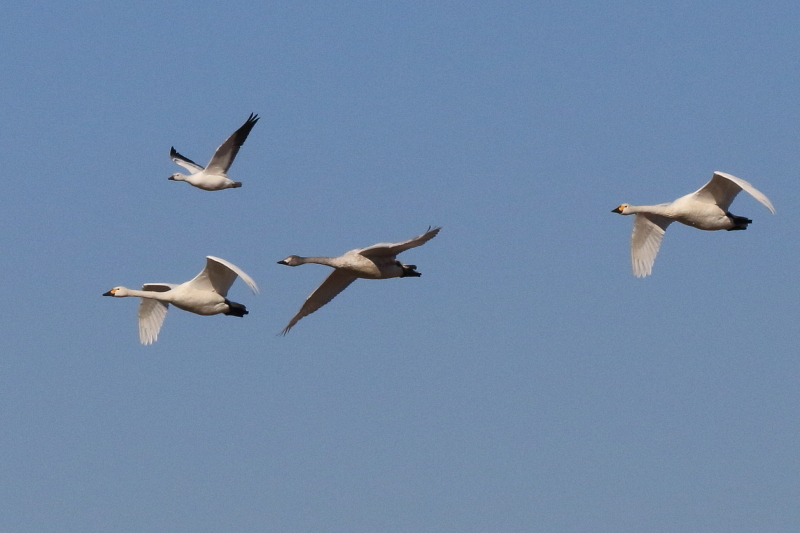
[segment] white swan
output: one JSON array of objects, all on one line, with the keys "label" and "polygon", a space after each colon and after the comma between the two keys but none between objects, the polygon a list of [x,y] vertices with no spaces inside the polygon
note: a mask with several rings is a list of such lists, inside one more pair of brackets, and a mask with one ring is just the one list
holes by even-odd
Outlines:
[{"label": "white swan", "polygon": [[232,181],[226,174],[238,152],[256,123],[260,118],[252,112],[246,122],[238,129],[223,143],[219,146],[205,169],[191,160],[181,155],[172,147],[169,155],[174,162],[190,171],[190,176],[175,172],[168,180],[185,181],[194,186],[204,190],[213,191],[229,188],[237,188],[242,186],[241,182]]},{"label": "white swan", "polygon": [[303,257],[292,255],[277,263],[290,266],[296,266],[308,263],[324,264],[335,269],[306,300],[302,307],[283,330],[281,334],[285,335],[300,319],[312,313],[329,302],[337,295],[358,278],[375,279],[384,279],[398,277],[421,277],[415,265],[405,265],[396,259],[396,255],[406,250],[422,245],[437,235],[441,228],[436,227],[421,235],[400,243],[381,243],[365,248],[351,250],[338,257]]},{"label": "white swan", "polygon": [[635,214],[631,245],[631,257],[633,274],[637,277],[643,277],[651,274],[654,261],[659,249],[662,238],[669,224],[675,221],[703,230],[745,230],[752,220],[732,214],[727,210],[739,191],[744,190],[765,206],[774,214],[775,210],[769,199],[746,181],[726,173],[716,171],[708,183],[695,192],[679,198],[670,203],[648,206],[634,206],[624,203],[611,211],[624,215]]},{"label": "white swan", "polygon": [[119,286],[103,294],[103,296],[124,297],[141,297],[138,312],[139,337],[142,344],[148,345],[156,341],[170,303],[181,309],[200,315],[209,315],[222,314],[241,317],[248,313],[244,305],[229,301],[226,297],[228,290],[238,275],[251,289],[254,293],[258,293],[258,288],[253,280],[240,269],[228,261],[212,256],[207,256],[206,266],[195,278],[182,284],[150,283],[143,285],[142,290],[134,290]]}]

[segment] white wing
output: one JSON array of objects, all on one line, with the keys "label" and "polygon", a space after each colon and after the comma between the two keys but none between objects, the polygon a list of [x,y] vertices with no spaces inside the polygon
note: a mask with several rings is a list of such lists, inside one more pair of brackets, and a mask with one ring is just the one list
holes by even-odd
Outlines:
[{"label": "white wing", "polygon": [[[138,310],[138,316],[139,336],[141,344],[148,345],[156,341],[160,330],[168,310],[168,303],[149,298],[141,298],[140,304]],[[177,285],[162,283],[152,283],[143,285],[142,290],[148,291],[165,292],[175,287]]]},{"label": "white wing", "polygon": [[177,164],[191,172],[192,174],[203,171],[205,169],[191,160],[180,154],[171,146],[170,158]]},{"label": "white wing", "polygon": [[437,235],[441,228],[437,227],[432,229],[429,227],[427,232],[421,235],[400,243],[380,243],[358,250],[361,255],[367,257],[392,257],[408,249],[422,245]]},{"label": "white wing", "polygon": [[186,284],[194,289],[215,292],[225,298],[229,289],[238,275],[251,289],[256,294],[260,291],[253,279],[238,267],[223,259],[211,256],[207,256],[206,266],[198,275]]},{"label": "white wing", "polygon": [[335,269],[323,282],[306,300],[301,308],[284,329],[281,334],[286,335],[291,328],[302,318],[314,312],[329,302],[353,282],[358,278],[344,270],[340,269]]},{"label": "white wing", "polygon": [[634,217],[634,222],[631,240],[631,258],[633,274],[637,277],[644,277],[650,274],[664,234],[672,220],[658,215],[643,213],[637,213]]},{"label": "white wing", "polygon": [[748,182],[742,179],[726,173],[716,171],[709,182],[693,194],[696,200],[706,203],[718,205],[722,209],[727,211],[730,205],[738,193],[743,189],[766,207],[774,214],[775,210],[769,199]]},{"label": "white wing", "polygon": [[251,113],[246,122],[238,129],[222,144],[218,147],[207,168],[211,173],[218,174],[222,174],[226,173],[244,142],[255,124],[259,119],[257,115]]}]

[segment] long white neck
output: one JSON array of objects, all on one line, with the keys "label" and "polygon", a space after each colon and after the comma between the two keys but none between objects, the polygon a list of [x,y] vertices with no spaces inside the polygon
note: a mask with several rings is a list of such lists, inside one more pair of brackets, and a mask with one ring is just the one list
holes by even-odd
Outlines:
[{"label": "long white neck", "polygon": [[670,206],[669,202],[664,204],[653,205],[647,206],[638,206],[628,205],[624,210],[623,214],[627,215],[639,213],[647,213],[665,216],[669,215],[668,207]]},{"label": "long white neck", "polygon": [[147,291],[124,288],[122,288],[114,295],[118,297],[137,297],[153,299],[169,302],[171,299],[170,295],[166,292]]}]

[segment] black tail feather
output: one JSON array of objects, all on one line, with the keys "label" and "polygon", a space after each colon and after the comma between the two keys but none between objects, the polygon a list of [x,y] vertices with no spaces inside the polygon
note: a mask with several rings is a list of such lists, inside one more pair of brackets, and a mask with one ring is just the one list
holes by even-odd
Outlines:
[{"label": "black tail feather", "polygon": [[731,221],[734,225],[733,227],[728,229],[728,231],[742,230],[746,230],[748,225],[753,222],[753,221],[745,217],[737,216],[727,212],[726,214]]},{"label": "black tail feather", "polygon": [[402,269],[402,273],[400,277],[420,277],[421,273],[417,272],[415,269],[417,268],[416,265],[407,265],[403,264],[398,261],[397,263]]},{"label": "black tail feather", "polygon": [[234,302],[230,301],[226,299],[225,302],[228,306],[228,310],[223,314],[230,316],[242,317],[248,313],[245,306],[241,304]]}]

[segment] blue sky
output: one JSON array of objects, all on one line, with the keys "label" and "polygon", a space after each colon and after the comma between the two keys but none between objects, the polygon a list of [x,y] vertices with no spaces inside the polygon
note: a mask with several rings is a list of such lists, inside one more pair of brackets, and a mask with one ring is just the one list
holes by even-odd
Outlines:
[{"label": "blue sky", "polygon": [[[797,531],[800,526],[800,439],[796,222],[800,208],[798,4],[791,2],[278,2],[81,2],[66,4],[10,1],[0,21],[0,147],[5,185],[0,196],[0,286],[6,305],[0,307],[0,531],[301,531],[609,531]],[[743,193],[730,210],[755,221],[746,232],[701,232],[675,224],[667,232],[651,278],[634,279],[628,262],[631,219],[610,213],[619,203],[648,204],[668,201],[701,187],[716,169],[747,179],[774,201],[776,216]],[[135,301],[100,297],[113,286],[187,281],[202,268],[206,254],[224,257],[250,274],[263,290],[255,297],[238,281],[229,295],[251,311],[243,319],[169,311],[157,344],[138,344]],[[424,274],[419,278],[356,282],[330,304],[302,321],[284,338],[277,335],[329,270],[316,264],[293,269],[275,264],[289,254],[326,255],[421,234],[430,224],[444,227],[435,239],[400,256]],[[179,169],[167,157],[171,146],[201,165],[251,111],[261,116],[229,173],[243,188],[211,193],[165,179]]]}]

